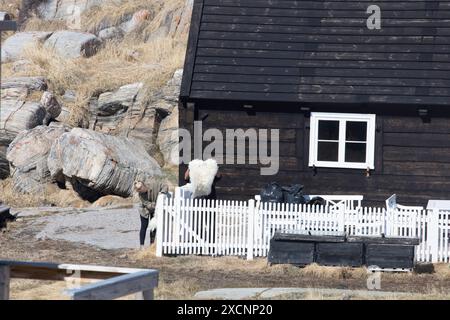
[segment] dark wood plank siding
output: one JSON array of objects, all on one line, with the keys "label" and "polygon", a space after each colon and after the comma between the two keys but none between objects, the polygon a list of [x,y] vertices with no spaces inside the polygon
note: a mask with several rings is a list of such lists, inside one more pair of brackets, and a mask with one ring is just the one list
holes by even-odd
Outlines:
[{"label": "dark wood plank siding", "polygon": [[[395,192],[399,196],[399,203],[425,205],[429,199],[448,199],[450,192],[450,114],[441,118],[432,118],[428,124],[417,116],[411,115],[406,116],[383,114],[377,114],[377,125],[375,153],[375,169],[368,178],[364,170],[320,168],[315,172],[308,165],[309,151],[309,118],[299,112],[281,112],[275,107],[268,111],[250,112],[243,108],[210,108],[205,103],[197,112],[197,119],[203,119],[203,130],[210,128],[217,128],[225,135],[226,129],[247,128],[264,129],[280,129],[280,165],[278,174],[274,176],[261,176],[261,165],[241,164],[224,164],[219,166],[224,177],[218,184],[217,189],[218,197],[226,199],[248,199],[259,193],[264,184],[276,181],[284,185],[298,183],[305,185],[305,192],[309,194],[363,194],[367,204],[384,205],[384,201]],[[257,150],[247,147],[246,154],[256,154]],[[184,125],[191,128],[193,123],[185,120]],[[179,172],[184,173],[185,166]],[[204,142],[204,147],[209,143]]]},{"label": "dark wood plank siding", "polygon": [[[325,0],[319,1],[269,0],[197,0],[195,18],[186,67],[187,71],[181,97],[187,99],[220,99],[250,101],[274,101],[320,103],[370,103],[449,105],[450,92],[450,1],[381,1]],[[365,26],[368,15],[365,10],[371,3],[381,7],[382,26],[381,30],[370,30]]]}]

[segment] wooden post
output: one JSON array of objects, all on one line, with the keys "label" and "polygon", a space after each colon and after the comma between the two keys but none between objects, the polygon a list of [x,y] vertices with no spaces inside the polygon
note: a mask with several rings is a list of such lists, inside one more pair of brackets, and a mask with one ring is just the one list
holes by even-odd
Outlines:
[{"label": "wooden post", "polygon": [[151,290],[143,291],[142,294],[143,300],[154,300],[154,291],[153,289]]},{"label": "wooden post", "polygon": [[136,294],[136,300],[154,300],[154,291],[152,290],[148,290],[146,291],[140,292]]},{"label": "wooden post", "polygon": [[164,203],[167,197],[166,195],[160,194],[158,197],[155,210],[156,220],[157,218],[156,240],[156,256],[158,257],[162,257],[163,249],[163,235],[164,229],[163,231],[164,225],[163,223],[164,219]]},{"label": "wooden post", "polygon": [[247,260],[253,260],[254,242],[254,230],[255,210],[255,200],[252,199],[248,201],[248,218],[247,249]]},{"label": "wooden post", "polygon": [[10,284],[10,267],[6,265],[0,265],[0,300],[9,300]]}]

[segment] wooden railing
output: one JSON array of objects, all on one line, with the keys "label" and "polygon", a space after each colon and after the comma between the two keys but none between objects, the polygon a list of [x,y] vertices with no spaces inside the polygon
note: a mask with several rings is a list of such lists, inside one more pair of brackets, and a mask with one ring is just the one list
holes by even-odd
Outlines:
[{"label": "wooden railing", "polygon": [[31,262],[0,260],[0,300],[8,300],[10,296],[10,280],[15,278],[41,280],[70,281],[73,285],[74,281],[87,282],[95,282],[76,288],[66,289],[63,294],[74,300],[108,300],[115,299],[133,294],[137,294],[137,299],[149,300],[153,300],[154,296],[154,289],[158,284],[158,277],[159,273],[157,270],[98,266],[86,265],[62,264],[35,262]]}]

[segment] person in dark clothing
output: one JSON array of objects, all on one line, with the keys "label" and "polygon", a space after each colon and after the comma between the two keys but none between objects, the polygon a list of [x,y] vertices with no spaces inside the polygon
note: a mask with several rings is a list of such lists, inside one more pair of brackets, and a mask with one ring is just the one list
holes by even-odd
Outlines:
[{"label": "person in dark clothing", "polygon": [[156,221],[154,220],[154,216],[156,207],[156,203],[159,193],[168,193],[168,186],[156,178],[147,184],[141,181],[135,181],[134,187],[139,196],[140,201],[141,201],[139,209],[141,226],[139,236],[141,249],[145,243],[146,233],[148,228],[151,220],[152,223],[150,235],[150,244],[153,244],[155,242],[156,230]]}]

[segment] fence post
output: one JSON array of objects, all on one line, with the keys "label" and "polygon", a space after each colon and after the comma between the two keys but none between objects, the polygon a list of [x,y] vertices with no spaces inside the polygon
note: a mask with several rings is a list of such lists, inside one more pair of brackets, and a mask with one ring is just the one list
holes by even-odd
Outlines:
[{"label": "fence post", "polygon": [[255,210],[255,200],[252,199],[248,201],[248,220],[247,241],[247,260],[253,260],[254,242],[254,230]]},{"label": "fence post", "polygon": [[163,249],[163,231],[164,223],[163,225],[164,217],[164,202],[166,198],[167,200],[167,195],[161,194],[160,194],[157,199],[156,207],[155,209],[155,213],[157,221],[156,238],[156,256],[158,257],[162,257]]},{"label": "fence post", "polygon": [[439,255],[438,257],[439,249],[439,209],[434,209],[428,213],[430,213],[430,218],[428,222],[427,231],[428,241],[427,241],[431,251],[431,263],[435,263],[439,262]]},{"label": "fence post", "polygon": [[0,300],[9,300],[10,284],[10,267],[7,265],[0,265]]}]

